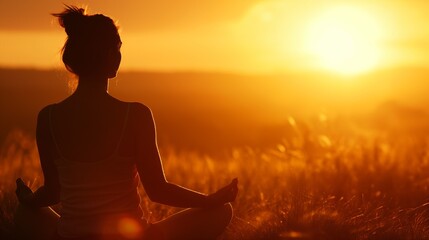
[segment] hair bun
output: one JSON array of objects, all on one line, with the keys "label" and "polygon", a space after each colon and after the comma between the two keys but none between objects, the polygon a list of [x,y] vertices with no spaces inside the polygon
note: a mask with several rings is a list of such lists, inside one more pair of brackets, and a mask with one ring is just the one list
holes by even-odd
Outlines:
[{"label": "hair bun", "polygon": [[64,27],[66,32],[69,37],[81,35],[79,34],[84,30],[86,26],[85,21],[87,17],[85,9],[66,5],[66,9],[62,12],[57,14],[52,14],[56,17],[58,17],[59,23],[62,27]]}]

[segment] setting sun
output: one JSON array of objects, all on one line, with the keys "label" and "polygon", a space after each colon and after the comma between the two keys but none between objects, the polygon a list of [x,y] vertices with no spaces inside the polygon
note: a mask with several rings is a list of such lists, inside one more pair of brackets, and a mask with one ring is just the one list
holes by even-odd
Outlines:
[{"label": "setting sun", "polygon": [[338,73],[349,75],[365,72],[375,68],[378,63],[380,53],[380,49],[377,43],[379,39],[379,33],[380,29],[377,25],[377,22],[367,13],[361,9],[350,7],[337,7],[327,11],[312,20],[309,27],[305,42],[307,51],[318,60],[323,67]]}]

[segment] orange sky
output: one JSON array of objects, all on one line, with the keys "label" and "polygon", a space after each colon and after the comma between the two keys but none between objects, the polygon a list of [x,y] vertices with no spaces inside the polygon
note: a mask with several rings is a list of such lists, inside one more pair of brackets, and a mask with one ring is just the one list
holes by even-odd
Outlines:
[{"label": "orange sky", "polygon": [[[241,0],[169,1],[165,0],[153,1],[144,1],[132,0],[126,1],[105,0],[101,1],[66,1],[67,4],[89,5],[89,13],[103,13],[112,17],[119,21],[123,43],[123,58],[122,69],[155,70],[167,70],[226,71],[246,73],[263,73],[282,72],[292,70],[319,70],[324,68],[311,52],[305,49],[304,43],[310,41],[320,45],[313,35],[305,33],[318,21],[323,21],[322,15],[331,9],[341,6],[357,9],[370,17],[374,22],[360,28],[372,28],[368,25],[377,25],[376,48],[378,57],[376,68],[400,66],[427,66],[429,62],[429,48],[426,44],[429,40],[428,14],[429,2],[425,1],[379,1],[315,1],[307,0],[299,1]],[[18,67],[19,66],[48,68],[53,67],[63,67],[58,55],[66,35],[48,13],[62,11],[62,1],[5,0],[0,2],[0,53],[0,66]],[[349,25],[347,28],[353,29],[358,26]],[[358,61],[366,61],[364,57]],[[309,41],[308,36],[313,36]]]}]

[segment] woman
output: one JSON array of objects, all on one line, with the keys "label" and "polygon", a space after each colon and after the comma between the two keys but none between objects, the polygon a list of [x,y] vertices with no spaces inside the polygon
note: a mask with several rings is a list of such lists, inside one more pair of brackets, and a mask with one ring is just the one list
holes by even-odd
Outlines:
[{"label": "woman", "polygon": [[[205,195],[168,182],[165,178],[156,142],[156,131],[150,109],[143,104],[123,102],[109,95],[107,91],[109,78],[115,78],[121,59],[121,41],[117,27],[111,18],[101,15],[87,15],[83,9],[67,6],[64,12],[53,15],[58,17],[60,25],[65,28],[68,38],[63,48],[62,59],[67,69],[78,76],[78,87],[72,95],[59,103],[50,105],[41,110],[38,116],[36,137],[45,184],[34,193],[18,178],[16,192],[20,203],[16,215],[16,225],[20,232],[28,234],[33,239],[214,239],[222,233],[232,218],[232,209],[230,203],[235,200],[238,191],[236,179],[213,194]],[[189,208],[159,222],[147,223],[139,205],[140,200],[137,189],[139,179],[151,201],[176,207]],[[47,207],[61,202],[61,217]]]}]

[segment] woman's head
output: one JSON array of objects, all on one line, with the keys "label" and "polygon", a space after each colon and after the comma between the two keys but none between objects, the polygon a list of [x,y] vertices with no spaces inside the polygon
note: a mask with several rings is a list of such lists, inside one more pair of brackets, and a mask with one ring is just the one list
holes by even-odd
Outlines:
[{"label": "woman's head", "polygon": [[115,77],[121,58],[120,50],[121,42],[117,27],[112,19],[100,14],[90,15],[86,14],[84,9],[71,6],[67,6],[63,12],[53,15],[59,18],[59,24],[64,27],[68,37],[62,51],[62,59],[67,69],[71,72],[79,76],[102,75],[109,78]]}]

